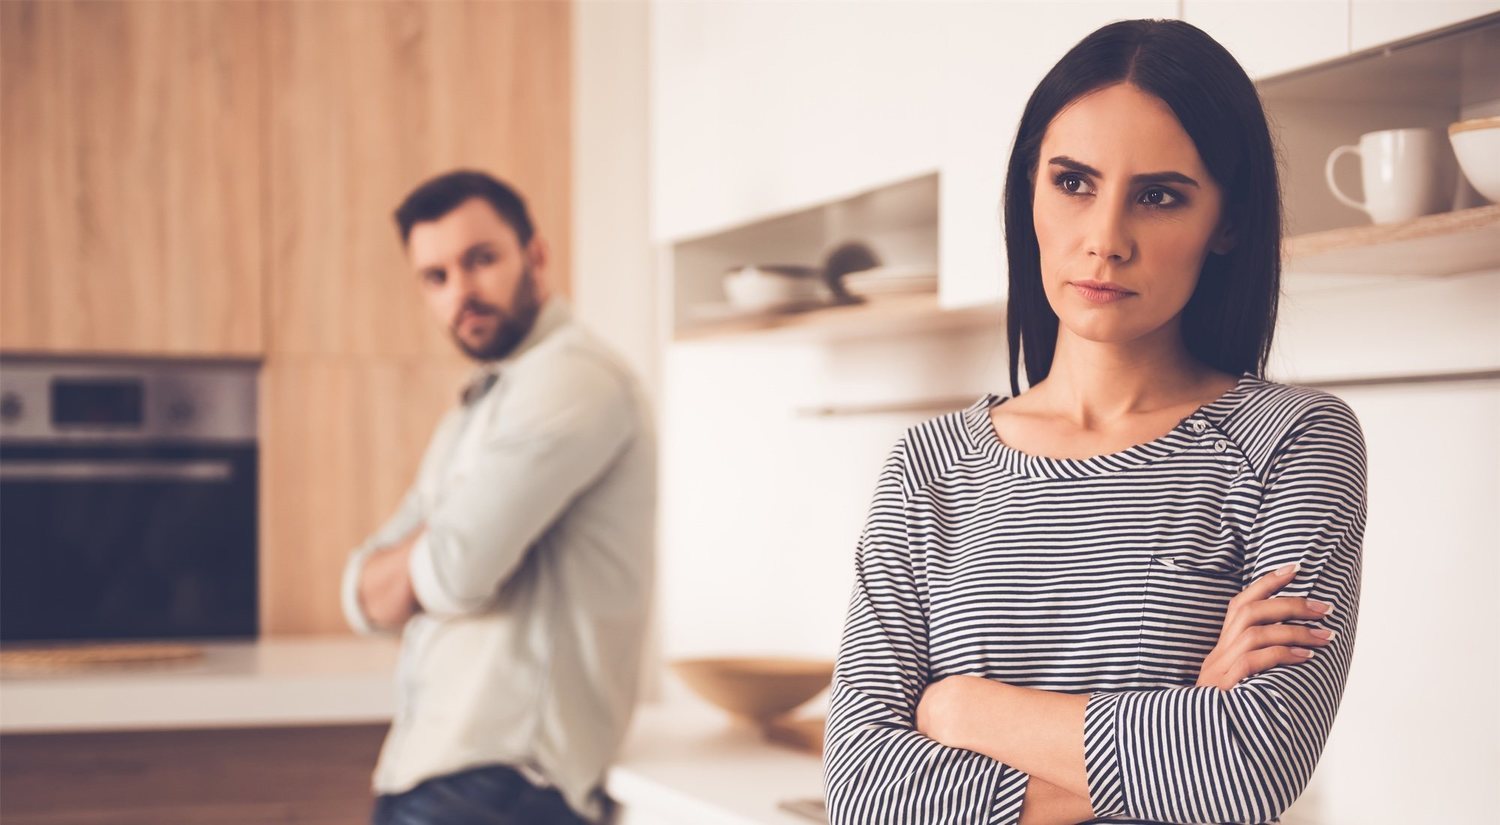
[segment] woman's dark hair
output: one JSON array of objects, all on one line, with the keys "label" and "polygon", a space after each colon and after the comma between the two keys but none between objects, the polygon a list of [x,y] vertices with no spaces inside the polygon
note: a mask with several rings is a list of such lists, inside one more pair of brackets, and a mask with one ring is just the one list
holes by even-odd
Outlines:
[{"label": "woman's dark hair", "polygon": [[1018,360],[1023,351],[1029,386],[1047,377],[1055,351],[1059,320],[1047,302],[1041,278],[1039,251],[1033,218],[1033,199],[1041,142],[1050,123],[1063,108],[1081,96],[1123,81],[1166,102],[1194,144],[1203,162],[1224,193],[1224,214],[1235,242],[1228,254],[1208,254],[1195,290],[1182,313],[1182,334],[1188,353],[1214,368],[1237,375],[1247,372],[1262,377],[1275,326],[1281,266],[1282,209],[1276,157],[1265,113],[1255,86],[1231,54],[1201,29],[1178,20],[1128,20],[1105,25],[1076,44],[1043,78],[1025,106],[1009,162],[1004,194],[1004,224],[1009,268],[1008,337],[1012,394],[1020,395]]},{"label": "woman's dark hair", "polygon": [[522,247],[529,243],[534,233],[534,228],[523,199],[512,187],[483,172],[468,170],[456,170],[433,178],[421,184],[406,197],[394,213],[403,245],[407,243],[412,227],[419,222],[437,220],[470,199],[477,197],[486,201],[515,232]]}]

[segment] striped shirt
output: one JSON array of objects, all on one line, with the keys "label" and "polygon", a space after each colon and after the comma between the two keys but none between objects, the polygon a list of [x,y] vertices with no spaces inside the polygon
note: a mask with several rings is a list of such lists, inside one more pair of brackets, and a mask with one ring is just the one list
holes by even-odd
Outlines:
[{"label": "striped shirt", "polygon": [[[940,745],[914,730],[915,708],[927,684],[958,673],[1067,694],[1086,694],[1084,750],[1089,798],[1099,822],[1274,823],[1306,786],[1332,725],[1347,677],[1355,636],[1366,507],[1364,442],[1359,422],[1344,401],[1323,391],[1269,382],[1246,372],[1226,394],[1193,412],[1160,438],[1108,455],[1072,460],[1025,454],[999,441],[987,411],[1007,399],[988,394],[966,409],[914,426],[896,443],[883,468],[855,555],[855,581],[834,680],[823,765],[833,823],[1017,823],[1029,775],[981,754]],[[1277,666],[1242,680],[1231,690],[1195,686],[1199,667],[1217,643],[1230,599],[1258,578],[1289,562],[1301,562],[1297,576],[1273,596],[1310,597],[1335,604],[1318,624],[1339,633],[1307,662]]]}]

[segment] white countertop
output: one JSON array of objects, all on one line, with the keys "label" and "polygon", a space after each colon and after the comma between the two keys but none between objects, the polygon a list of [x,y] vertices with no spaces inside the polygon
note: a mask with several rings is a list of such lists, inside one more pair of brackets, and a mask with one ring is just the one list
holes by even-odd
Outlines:
[{"label": "white countertop", "polygon": [[[193,660],[146,665],[105,665],[34,672],[7,670],[0,674],[0,734],[377,723],[388,723],[394,711],[394,680],[399,647],[396,638],[338,635],[227,642],[190,642],[202,646],[205,655]],[[758,731],[694,697],[669,676],[663,701],[639,705],[618,762],[606,779],[609,792],[623,804],[625,823],[681,823],[685,825],[809,825],[812,820],[777,808],[782,800],[822,798],[822,763],[816,755],[764,741]],[[826,705],[826,693],[803,711],[814,716]]]},{"label": "white countertop", "polygon": [[823,796],[821,759],[814,754],[763,741],[757,730],[692,697],[673,697],[668,704],[642,704],[637,710],[620,758],[605,780],[609,794],[623,805],[626,825],[637,822],[715,825],[810,825],[814,820],[778,809],[782,800],[819,798]]},{"label": "white countertop", "polygon": [[399,647],[397,638],[333,635],[227,642],[189,641],[204,648],[204,656],[192,660],[135,665],[98,665],[36,672],[9,670],[0,673],[0,733],[368,723],[389,722],[395,709],[394,676]]}]

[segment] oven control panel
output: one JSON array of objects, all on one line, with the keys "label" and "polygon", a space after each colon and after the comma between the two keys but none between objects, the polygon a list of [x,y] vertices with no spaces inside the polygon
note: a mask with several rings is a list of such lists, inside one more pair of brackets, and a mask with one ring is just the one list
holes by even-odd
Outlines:
[{"label": "oven control panel", "polygon": [[254,442],[257,365],[240,363],[227,364],[86,362],[8,359],[0,362],[0,438],[8,442],[76,440]]}]

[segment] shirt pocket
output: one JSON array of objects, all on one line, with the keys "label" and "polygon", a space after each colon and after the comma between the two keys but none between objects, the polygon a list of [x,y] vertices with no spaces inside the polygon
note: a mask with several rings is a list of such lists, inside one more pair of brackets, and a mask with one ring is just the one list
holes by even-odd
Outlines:
[{"label": "shirt pocket", "polygon": [[1184,550],[1156,550],[1150,558],[1138,639],[1137,660],[1141,678],[1150,683],[1166,686],[1190,685],[1195,683],[1204,660],[1218,643],[1231,599],[1244,589],[1239,563],[1219,555],[1205,556]]}]

